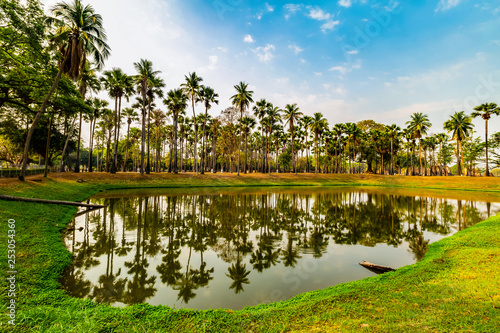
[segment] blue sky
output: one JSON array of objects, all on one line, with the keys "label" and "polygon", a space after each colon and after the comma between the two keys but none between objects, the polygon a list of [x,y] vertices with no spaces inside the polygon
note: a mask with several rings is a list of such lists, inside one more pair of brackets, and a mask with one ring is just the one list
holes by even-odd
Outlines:
[{"label": "blue sky", "polygon": [[[323,113],[331,125],[335,123],[370,119],[387,124],[396,123],[402,127],[414,111],[429,114],[433,134],[442,131],[442,123],[456,110],[470,111],[475,104],[486,102],[500,102],[500,0],[486,1],[454,0],[402,1],[379,1],[357,0],[294,2],[283,1],[213,0],[209,1],[151,0],[107,0],[103,1],[89,1],[103,17],[113,52],[106,67],[120,67],[130,74],[134,74],[133,63],[142,58],[150,59],[161,72],[170,90],[182,83],[185,74],[195,71],[219,93],[221,102],[211,112],[214,116],[230,104],[229,98],[233,93],[233,86],[240,81],[248,82],[254,92],[254,100],[264,98],[281,107],[288,103],[297,103],[305,114]],[[491,125],[494,132],[500,130],[500,120],[492,118]],[[474,121],[480,135],[483,125],[479,119]],[[55,1],[43,1],[50,7]]]}]

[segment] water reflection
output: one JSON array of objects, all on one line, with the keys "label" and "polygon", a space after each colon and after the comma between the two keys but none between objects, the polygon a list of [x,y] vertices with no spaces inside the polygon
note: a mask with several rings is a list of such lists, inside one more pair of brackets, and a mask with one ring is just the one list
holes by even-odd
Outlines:
[{"label": "water reflection", "polygon": [[105,209],[89,212],[77,217],[73,229],[66,234],[66,244],[74,254],[74,263],[62,280],[64,287],[74,296],[91,298],[98,302],[119,305],[141,303],[162,304],[178,307],[207,308],[224,307],[236,309],[263,302],[285,299],[302,292],[374,275],[356,264],[365,260],[397,268],[421,259],[425,254],[429,241],[434,241],[481,221],[494,211],[498,211],[498,204],[440,197],[418,197],[396,193],[386,193],[370,189],[300,189],[295,190],[237,191],[222,194],[212,190],[205,192],[195,191],[166,194],[117,194],[113,197],[91,199],[90,201],[107,205]]}]

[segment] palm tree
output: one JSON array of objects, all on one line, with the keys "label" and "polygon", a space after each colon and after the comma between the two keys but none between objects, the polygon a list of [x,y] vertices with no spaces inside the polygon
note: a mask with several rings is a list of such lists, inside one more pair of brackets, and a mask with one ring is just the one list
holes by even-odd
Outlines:
[{"label": "palm tree", "polygon": [[[272,106],[269,102],[268,107],[266,114],[267,115],[265,119],[264,119],[268,129],[269,134],[267,142],[267,154],[268,156],[269,154],[269,148],[272,134],[274,125],[276,125],[280,120],[280,114],[281,110],[277,107]],[[267,156],[268,164],[268,170],[269,176],[271,173],[271,165],[269,162],[269,157]]]},{"label": "palm tree", "polygon": [[151,81],[148,85],[148,89],[146,95],[148,98],[148,118],[147,123],[148,121],[147,136],[147,154],[146,173],[149,174],[151,170],[150,163],[150,127],[151,115],[152,109],[154,105],[153,101],[155,97],[163,98],[163,93],[162,89],[165,85],[164,80],[156,76],[161,71],[156,71],[152,77]]},{"label": "palm tree", "polygon": [[217,118],[214,118],[212,122],[210,128],[211,126],[212,140],[212,172],[216,173],[216,149],[217,137],[218,137],[221,125],[221,121]]},{"label": "palm tree", "polygon": [[[412,140],[413,136],[413,134],[410,128],[408,127],[403,129],[402,134],[407,143],[406,145],[407,149],[407,160],[408,160],[410,145],[410,141]],[[408,166],[408,161],[406,164],[406,176],[410,175],[409,174],[409,171],[413,165],[413,149],[410,158],[410,166]]]},{"label": "palm tree", "polygon": [[486,176],[490,175],[489,171],[488,158],[488,121],[491,117],[491,115],[496,115],[496,116],[500,115],[500,108],[494,103],[484,103],[474,108],[474,112],[470,115],[474,118],[481,116],[485,121],[485,136],[486,158]]},{"label": "palm tree", "polygon": [[[249,107],[250,103],[253,103],[252,94],[253,96],[253,91],[247,90],[248,84],[244,82],[240,82],[240,83],[234,86],[237,93],[229,99],[232,100],[232,104],[236,107],[240,109],[240,123],[243,116],[245,109]],[[239,136],[238,153],[238,162],[237,173],[239,176],[240,170],[240,163],[241,141],[241,135]]]},{"label": "palm tree", "polygon": [[419,153],[420,165],[419,174],[422,175],[422,171],[421,146],[421,140],[422,136],[426,134],[428,130],[432,125],[429,120],[427,115],[420,113],[413,113],[410,121],[406,122],[406,124],[413,133],[414,137],[418,139],[419,145]]},{"label": "palm tree", "polygon": [[[78,82],[79,91],[83,99],[86,100],[86,94],[88,90],[95,92],[97,92],[101,89],[101,85],[96,73],[97,72],[95,68],[91,68],[90,64],[87,62],[85,66],[81,71],[80,76]],[[80,145],[81,139],[82,117],[82,112],[79,112],[79,128],[78,135],[77,150],[76,161],[74,171],[78,173],[80,170]]]},{"label": "palm tree", "polygon": [[[253,111],[255,118],[256,116],[260,123],[266,115],[266,111],[270,105],[271,104],[264,99],[262,99],[257,102],[256,102],[254,108],[253,106]],[[265,173],[265,168],[264,147],[262,147],[261,152],[262,165],[261,166],[261,172]],[[264,126],[261,126],[261,137],[264,137]]]},{"label": "palm tree", "polygon": [[94,134],[97,121],[101,115],[103,111],[109,104],[107,101],[98,98],[94,98],[89,101],[90,107],[94,110],[93,114],[89,117],[90,119],[90,131],[89,154],[89,160],[88,164],[89,168],[89,172],[93,172],[92,161],[93,148],[94,138]]},{"label": "palm tree", "polygon": [[138,74],[134,78],[135,83],[139,93],[142,99],[142,104],[141,108],[142,114],[142,127],[141,150],[141,175],[145,174],[144,173],[145,143],[146,141],[145,135],[146,131],[145,127],[146,121],[146,103],[148,96],[148,91],[152,85],[153,87],[156,76],[161,72],[153,70],[153,65],[151,61],[144,59],[140,59],[140,62],[134,63],[134,67]]},{"label": "palm tree", "polygon": [[205,154],[206,156],[205,147],[206,125],[207,119],[207,115],[208,111],[213,103],[217,104],[219,103],[218,99],[219,95],[211,88],[207,86],[202,85],[200,90],[199,101],[203,102],[205,106],[205,115],[203,125],[203,134],[202,139],[203,137],[202,150],[203,152],[201,162],[201,174],[204,174],[205,164]]},{"label": "palm tree", "polygon": [[315,136],[315,153],[316,157],[315,168],[315,173],[318,173],[319,167],[319,140],[321,135],[328,126],[327,120],[323,117],[322,113],[316,112],[313,117],[312,122],[309,126],[309,127],[314,134]]},{"label": "palm tree", "polygon": [[114,120],[115,127],[114,140],[115,140],[113,162],[110,172],[115,174],[117,170],[117,155],[119,135],[119,130],[121,122],[120,112],[121,114],[121,103],[123,96],[127,99],[133,93],[132,79],[133,78],[127,75],[119,68],[113,68],[112,70],[104,72],[102,80],[104,87],[108,92],[109,96],[115,99]]},{"label": "palm tree", "polygon": [[87,59],[87,55],[92,55],[95,64],[98,69],[102,68],[105,59],[107,59],[110,53],[110,49],[106,42],[106,34],[102,22],[102,17],[94,12],[93,7],[89,5],[83,6],[80,0],[75,0],[70,4],[63,2],[57,4],[52,8],[52,12],[55,17],[47,20],[48,25],[55,25],[57,29],[52,41],[59,45],[59,50],[62,56],[61,60],[58,65],[58,72],[33,121],[28,132],[24,149],[23,154],[21,173],[19,179],[24,182],[27,166],[29,149],[35,128],[47,105],[48,101],[55,90],[63,73],[67,75],[74,80],[80,76],[80,70],[85,67]]},{"label": "palm tree", "polygon": [[310,171],[309,160],[309,147],[310,147],[308,139],[309,139],[309,131],[314,120],[314,118],[310,116],[302,116],[301,121],[302,125],[305,130],[305,134],[306,154],[306,167],[308,173]]},{"label": "palm tree", "polygon": [[180,113],[183,113],[187,106],[188,97],[185,93],[183,89],[176,89],[174,90],[170,90],[167,94],[167,98],[164,103],[172,113],[174,131],[173,132],[174,154],[174,163],[173,161],[174,169],[174,173],[178,174],[177,161],[177,137],[178,117]]},{"label": "palm tree", "polygon": [[395,174],[394,173],[394,165],[393,150],[393,146],[394,138],[398,136],[399,135],[401,128],[394,124],[393,125],[389,125],[385,127],[386,132],[389,136],[391,141],[391,175]]},{"label": "palm tree", "polygon": [[336,168],[336,173],[339,173],[338,149],[340,149],[340,142],[342,134],[344,133],[346,129],[344,125],[345,124],[338,123],[333,126],[332,130],[335,135],[337,139],[337,144],[335,148],[336,163],[335,170]]},{"label": "palm tree", "polygon": [[[445,130],[452,133],[452,139],[456,139],[456,148],[457,166],[459,174],[462,175],[463,161],[462,141],[470,135],[471,135],[474,126],[472,123],[472,117],[467,116],[464,111],[460,111],[453,114],[450,119],[445,122],[443,126]],[[461,153],[461,160],[460,157],[460,151]]]},{"label": "palm tree", "polygon": [[447,135],[444,133],[440,133],[436,135],[436,137],[440,146],[441,160],[440,172],[440,176],[442,176],[442,172],[444,167],[445,167],[443,163],[444,163],[443,146],[443,142],[448,141],[449,139],[448,135]]},{"label": "palm tree", "polygon": [[247,171],[247,164],[248,154],[247,150],[248,144],[248,134],[250,133],[251,129],[253,129],[256,124],[256,122],[254,118],[248,117],[242,117],[241,122],[240,126],[242,127],[242,130],[245,135],[245,157],[244,172],[246,175]]},{"label": "palm tree", "polygon": [[296,175],[297,173],[296,158],[294,153],[295,131],[294,126],[298,121],[303,114],[299,109],[296,103],[292,104],[287,104],[283,111],[284,113],[285,127],[288,123],[290,129],[291,137],[291,146],[292,160],[293,168]]},{"label": "palm tree", "polygon": [[127,162],[128,161],[129,145],[129,139],[130,125],[135,121],[139,121],[139,117],[138,114],[135,109],[131,108],[127,108],[123,109],[123,116],[127,118],[127,131],[126,150],[124,162],[122,167],[122,171],[125,171]]},{"label": "palm tree", "polygon": [[[181,84],[183,88],[186,95],[191,98],[193,113],[193,120],[196,119],[195,108],[195,104],[198,100],[200,95],[200,88],[201,90],[200,82],[204,80],[196,75],[195,71],[185,76],[185,83]],[[194,147],[194,166],[196,174],[198,175],[197,154],[198,125],[197,127],[196,123],[194,127],[195,132]]]}]

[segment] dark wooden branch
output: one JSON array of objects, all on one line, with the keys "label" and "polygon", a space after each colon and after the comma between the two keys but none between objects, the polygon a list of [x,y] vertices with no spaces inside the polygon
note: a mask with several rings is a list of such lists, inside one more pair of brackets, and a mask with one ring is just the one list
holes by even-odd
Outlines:
[{"label": "dark wooden branch", "polygon": [[51,204],[66,205],[82,207],[101,208],[107,207],[104,205],[92,204],[88,204],[76,202],[67,201],[49,200],[45,199],[29,198],[18,197],[6,195],[0,195],[0,199],[14,201],[23,201],[27,202],[44,203]]},{"label": "dark wooden branch", "polygon": [[368,262],[364,261],[358,264],[378,274],[393,271],[395,271],[396,270],[392,268],[387,266],[383,266],[375,264]]}]

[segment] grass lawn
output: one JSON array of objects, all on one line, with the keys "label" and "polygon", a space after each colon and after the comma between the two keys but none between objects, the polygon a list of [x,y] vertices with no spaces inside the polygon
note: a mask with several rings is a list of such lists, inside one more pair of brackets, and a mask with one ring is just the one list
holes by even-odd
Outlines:
[{"label": "grass lawn", "polygon": [[[71,255],[65,248],[61,240],[61,232],[77,211],[76,207],[7,201],[0,200],[0,215],[2,219],[0,242],[4,260],[0,260],[0,270],[8,272],[6,255],[8,219],[16,219],[16,267],[17,271],[16,326],[7,325],[8,316],[2,315],[0,331],[29,332],[159,332],[167,331],[184,332],[280,332],[284,331],[353,332],[498,332],[500,325],[500,215],[494,217],[431,245],[424,259],[418,263],[393,272],[300,295],[287,301],[235,311],[221,309],[204,311],[176,310],[161,306],[135,305],[121,309],[98,304],[92,301],[72,298],[59,288],[58,278],[71,263]],[[284,174],[261,175],[209,174],[197,176],[192,174],[169,175],[165,174],[141,176],[137,174],[70,174],[52,174],[47,180],[38,176],[28,177],[26,182],[22,183],[14,179],[0,179],[0,194],[60,200],[81,201],[102,190],[117,188],[160,187],[302,185],[335,186],[373,186],[413,188],[417,191],[468,190],[472,196],[484,196],[500,197],[500,178],[442,177],[403,177],[399,176]],[[4,314],[8,300],[6,279],[1,279],[0,286]]]}]

